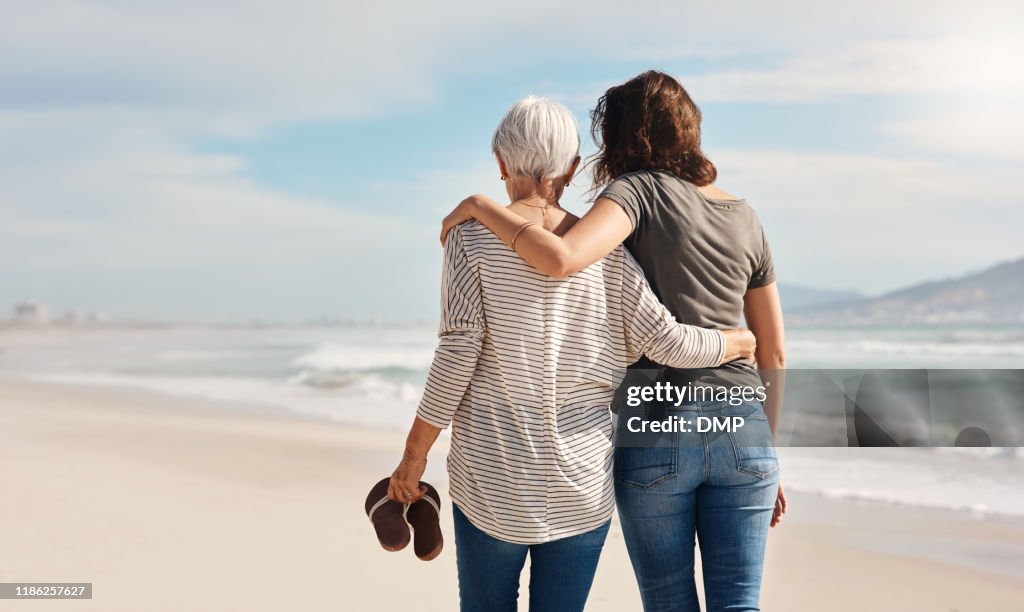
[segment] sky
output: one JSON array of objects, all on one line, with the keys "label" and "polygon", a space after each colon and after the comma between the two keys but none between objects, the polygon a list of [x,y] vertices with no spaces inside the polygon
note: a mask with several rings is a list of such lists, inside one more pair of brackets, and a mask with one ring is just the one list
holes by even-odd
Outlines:
[{"label": "sky", "polygon": [[[507,107],[526,94],[545,95],[565,102],[579,119],[585,154],[593,152],[588,113],[603,90],[651,67],[677,76],[703,110],[705,151],[719,169],[719,187],[746,198],[757,211],[772,243],[780,282],[876,294],[924,280],[960,275],[1024,255],[1021,164],[1024,159],[1024,5],[1017,2],[604,2],[522,2],[497,6],[456,2],[341,3],[329,1],[167,2],[0,0],[0,317],[18,300],[39,299],[58,312],[73,308],[125,318],[215,322],[298,321],[321,316],[356,320],[429,321],[438,313],[441,250],[437,237],[441,218],[469,193],[505,196],[489,146],[492,132]],[[590,202],[579,186],[562,197],[564,206],[581,214]]]}]

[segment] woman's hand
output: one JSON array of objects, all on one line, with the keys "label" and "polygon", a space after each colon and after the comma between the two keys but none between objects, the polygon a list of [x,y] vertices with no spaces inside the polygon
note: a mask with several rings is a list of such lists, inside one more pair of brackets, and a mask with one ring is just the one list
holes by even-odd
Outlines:
[{"label": "woman's hand", "polygon": [[441,246],[444,247],[448,233],[456,226],[476,218],[474,211],[474,207],[491,205],[496,206],[500,206],[497,202],[483,195],[477,194],[473,194],[465,199],[448,215],[443,219],[440,237]]},{"label": "woman's hand", "polygon": [[781,483],[780,481],[778,488],[777,498],[771,521],[770,526],[774,527],[780,524],[782,517],[786,512],[788,508],[788,502]]},{"label": "woman's hand", "polygon": [[427,456],[417,457],[406,450],[401,462],[392,475],[388,490],[388,496],[391,500],[402,503],[414,503],[424,496],[427,491],[426,487],[421,487],[420,483],[427,464]]},{"label": "woman's hand", "polygon": [[754,362],[757,343],[754,335],[749,329],[741,328],[742,329],[728,330],[723,331],[726,341],[726,348],[723,363],[727,363],[739,359],[744,358]]}]

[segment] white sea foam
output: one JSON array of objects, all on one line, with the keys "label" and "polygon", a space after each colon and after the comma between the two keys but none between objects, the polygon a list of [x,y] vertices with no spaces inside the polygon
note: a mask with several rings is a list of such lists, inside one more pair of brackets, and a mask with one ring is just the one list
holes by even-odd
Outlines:
[{"label": "white sea foam", "polygon": [[153,358],[159,361],[166,362],[201,362],[233,360],[259,357],[261,352],[253,350],[227,350],[205,349],[175,349],[158,352]]},{"label": "white sea foam", "polygon": [[984,343],[946,343],[926,342],[914,343],[891,341],[869,340],[862,340],[846,344],[847,349],[863,353],[904,356],[923,355],[942,355],[952,357],[996,356],[1012,356],[1017,357],[1024,356],[1024,345],[995,345]]},{"label": "white sea foam", "polygon": [[875,353],[895,355],[915,355],[926,353],[951,356],[971,355],[1024,355],[1024,346],[991,344],[982,342],[915,342],[904,339],[895,340],[846,338],[841,340],[797,338],[787,340],[787,348],[791,350],[797,348],[805,350],[822,351],[850,350],[867,353]]},{"label": "white sea foam", "polygon": [[433,347],[410,346],[357,346],[334,343],[325,343],[294,359],[292,363],[294,366],[320,372],[339,371],[361,371],[391,368],[414,370],[426,370],[430,365],[433,355]]},{"label": "white sea foam", "polygon": [[218,377],[197,377],[125,375],[102,373],[67,373],[27,374],[22,377],[49,383],[145,390],[171,396],[201,399],[228,404],[243,409],[288,413],[346,424],[393,429],[407,427],[413,417],[421,392],[416,385],[388,380],[377,375],[360,375],[344,387],[325,390],[266,379]]},{"label": "white sea foam", "polygon": [[993,516],[1024,516],[1024,454],[1018,449],[829,448],[779,448],[782,481],[788,490],[818,494],[826,497],[967,512],[980,517]]},{"label": "white sea foam", "polygon": [[951,448],[942,447],[933,449],[934,452],[942,454],[948,454],[958,457],[971,457],[983,459],[1011,459],[1024,460],[1024,447],[963,447]]}]

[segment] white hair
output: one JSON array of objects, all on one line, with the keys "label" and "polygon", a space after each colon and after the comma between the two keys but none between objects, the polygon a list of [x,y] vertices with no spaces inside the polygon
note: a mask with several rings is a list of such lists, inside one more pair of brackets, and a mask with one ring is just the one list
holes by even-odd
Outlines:
[{"label": "white hair", "polygon": [[511,176],[529,176],[541,181],[555,178],[568,173],[579,152],[580,142],[576,121],[571,111],[559,102],[539,97],[529,96],[514,104],[507,112],[495,131],[492,142],[492,150],[501,156],[507,171]]}]

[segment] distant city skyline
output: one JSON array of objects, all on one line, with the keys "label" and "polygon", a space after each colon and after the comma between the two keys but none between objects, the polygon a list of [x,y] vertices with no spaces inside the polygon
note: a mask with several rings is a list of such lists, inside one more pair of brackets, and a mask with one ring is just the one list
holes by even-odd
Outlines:
[{"label": "distant city skyline", "polygon": [[111,322],[110,317],[104,312],[89,312],[74,308],[65,308],[57,315],[49,304],[35,300],[24,300],[13,304],[11,317],[0,316],[0,323],[7,322],[15,325],[44,327],[52,324],[73,325],[82,325]]},{"label": "distant city skyline", "polygon": [[[956,276],[1021,256],[1021,145],[1024,135],[1024,45],[1017,30],[1024,17],[1020,3],[979,0],[969,10],[918,0],[900,3],[633,3],[628,10],[640,18],[620,19],[621,2],[547,3],[527,1],[509,13],[458,3],[353,6],[314,0],[285,4],[257,0],[237,8],[188,0],[169,6],[84,1],[55,8],[46,3],[6,3],[0,14],[0,230],[0,304],[10,316],[13,303],[34,299],[55,309],[106,312],[115,318],[208,322],[300,321],[323,316],[355,320],[428,321],[436,316],[441,252],[436,238],[441,216],[470,192],[504,195],[489,149],[491,130],[509,104],[529,93],[563,100],[579,118],[585,154],[593,151],[586,115],[603,89],[650,67],[678,76],[704,111],[704,148],[720,169],[720,187],[749,199],[768,231],[781,281],[819,289],[854,290],[873,295],[922,281]],[[563,201],[575,213],[587,209],[582,178]]]}]

